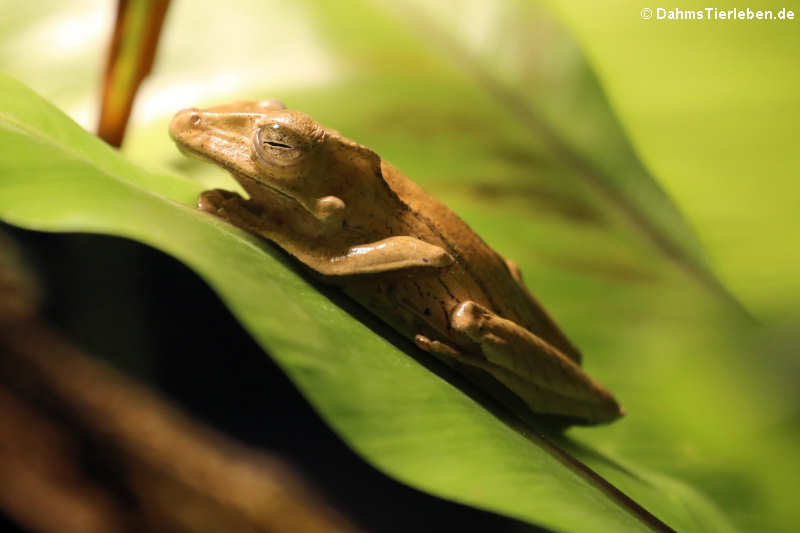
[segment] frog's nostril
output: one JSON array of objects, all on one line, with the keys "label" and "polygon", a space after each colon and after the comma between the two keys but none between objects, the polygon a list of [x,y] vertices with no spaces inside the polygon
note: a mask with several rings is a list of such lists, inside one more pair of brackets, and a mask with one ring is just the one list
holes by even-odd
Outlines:
[{"label": "frog's nostril", "polygon": [[175,118],[181,120],[184,124],[192,126],[196,126],[200,123],[201,119],[199,111],[196,107],[191,107],[189,108],[185,108],[180,110],[176,113]]},{"label": "frog's nostril", "polygon": [[201,113],[195,108],[186,108],[177,112],[171,121],[169,127],[169,133],[174,140],[185,136],[188,130],[192,128],[198,127],[201,122]]}]

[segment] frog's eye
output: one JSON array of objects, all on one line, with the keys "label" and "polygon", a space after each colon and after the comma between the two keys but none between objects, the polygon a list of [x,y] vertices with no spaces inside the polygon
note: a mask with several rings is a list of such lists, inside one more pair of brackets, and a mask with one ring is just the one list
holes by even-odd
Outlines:
[{"label": "frog's eye", "polygon": [[305,138],[290,128],[280,123],[269,123],[258,130],[254,140],[255,150],[261,160],[269,164],[280,166],[286,166],[291,165],[300,160],[309,150],[310,146]]}]

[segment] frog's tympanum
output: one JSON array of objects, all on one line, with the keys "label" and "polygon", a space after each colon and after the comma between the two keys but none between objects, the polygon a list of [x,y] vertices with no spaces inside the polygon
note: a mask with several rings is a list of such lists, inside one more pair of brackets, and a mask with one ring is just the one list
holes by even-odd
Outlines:
[{"label": "frog's tympanum", "polygon": [[613,396],[580,369],[580,354],[526,288],[515,263],[503,259],[450,210],[369,149],[322,126],[305,114],[288,110],[278,101],[269,100],[179,111],[170,124],[170,135],[184,152],[204,158],[228,170],[248,194],[249,199],[223,189],[202,192],[198,208],[271,241],[296,258],[323,281],[335,285],[424,350],[475,376],[482,373],[459,366],[466,365],[485,371],[519,397],[535,413],[557,415],[585,423],[610,422],[623,414]]}]

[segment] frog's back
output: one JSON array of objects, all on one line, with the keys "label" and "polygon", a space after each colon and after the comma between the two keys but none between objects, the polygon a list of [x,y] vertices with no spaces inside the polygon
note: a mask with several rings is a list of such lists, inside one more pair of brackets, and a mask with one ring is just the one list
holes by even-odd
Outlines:
[{"label": "frog's back", "polygon": [[[411,223],[423,228],[456,258],[457,266],[449,276],[445,273],[441,282],[450,286],[457,299],[469,299],[477,301],[503,317],[516,322],[542,338],[576,361],[580,361],[580,354],[542,307],[535,300],[529,292],[516,281],[505,260],[489,246],[456,214],[387,162],[381,161],[382,176],[404,204],[408,206]],[[458,295],[458,282],[464,275],[471,279],[471,283],[463,284],[472,287],[470,294]],[[454,283],[447,283],[448,276],[453,278]]]}]

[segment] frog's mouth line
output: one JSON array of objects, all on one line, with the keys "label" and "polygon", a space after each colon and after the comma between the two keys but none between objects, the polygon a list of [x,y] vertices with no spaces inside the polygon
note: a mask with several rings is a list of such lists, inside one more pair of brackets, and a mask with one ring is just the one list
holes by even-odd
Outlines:
[{"label": "frog's mouth line", "polygon": [[266,183],[259,181],[252,177],[242,173],[236,171],[229,168],[225,169],[239,182],[238,178],[241,177],[257,185],[258,186],[266,188],[289,200],[304,208],[305,207],[293,197],[270,185]]},{"label": "frog's mouth line", "polygon": [[[256,186],[266,188],[275,193],[299,206],[313,216],[310,211],[293,197],[285,193],[277,188],[241,172],[236,169],[226,161],[215,158],[205,153],[203,153],[184,143],[176,142],[179,151],[186,156],[201,160],[205,162],[214,164],[222,168],[231,174],[235,180],[241,184],[241,177]],[[248,202],[252,200],[247,199]]]}]

